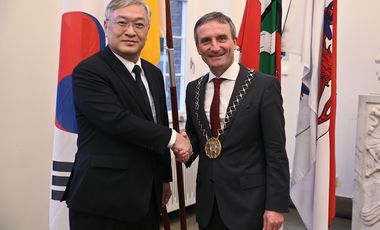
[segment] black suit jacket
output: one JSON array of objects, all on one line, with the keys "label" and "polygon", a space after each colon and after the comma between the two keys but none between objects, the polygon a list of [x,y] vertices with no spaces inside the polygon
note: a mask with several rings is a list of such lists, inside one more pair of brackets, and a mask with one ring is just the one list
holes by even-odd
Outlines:
[{"label": "black suit jacket", "polygon": [[69,208],[79,211],[95,214],[126,221],[137,221],[147,214],[151,197],[157,202],[157,209],[161,208],[162,192],[162,183],[172,181],[169,149],[166,147],[171,137],[171,130],[168,126],[168,120],[163,77],[161,72],[158,68],[142,59],[142,67],[147,78],[156,109],[157,124],[154,123],[152,115],[145,103],[143,97],[130,73],[119,59],[107,48],[80,63],[73,71],[73,91],[78,127],[78,149],[70,179],[63,198],[67,203]]},{"label": "black suit jacket", "polygon": [[[238,106],[224,132],[220,137],[222,148],[221,155],[215,159],[208,158],[205,154],[204,148],[206,140],[202,133],[195,115],[195,95],[197,79],[187,85],[186,100],[187,114],[186,131],[191,139],[194,153],[186,165],[189,167],[194,159],[199,155],[199,161],[197,179],[196,206],[196,216],[198,223],[202,226],[206,226],[210,219],[215,198],[217,201],[220,213],[225,225],[232,230],[242,230],[262,228],[264,210],[272,210],[280,212],[288,211],[289,191],[289,175],[288,162],[285,147],[284,119],[279,81],[273,77],[258,73],[256,73],[246,94]],[[209,138],[211,134],[210,128],[204,109],[205,86],[208,79],[207,75],[201,80],[200,91],[200,99],[199,112],[200,122],[206,129]],[[238,94],[247,78],[248,72],[246,68],[241,66],[230,101],[229,106]]]}]

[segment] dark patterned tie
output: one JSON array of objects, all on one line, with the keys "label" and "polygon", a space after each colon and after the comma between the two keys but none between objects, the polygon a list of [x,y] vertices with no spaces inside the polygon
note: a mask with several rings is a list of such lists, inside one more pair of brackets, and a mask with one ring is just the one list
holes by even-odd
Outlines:
[{"label": "dark patterned tie", "polygon": [[218,135],[218,131],[220,128],[219,108],[220,104],[220,84],[223,79],[219,78],[215,78],[213,79],[214,87],[214,93],[211,105],[210,112],[210,119],[212,136],[215,137],[219,136]]},{"label": "dark patterned tie", "polygon": [[151,110],[150,104],[147,92],[145,87],[142,81],[141,76],[141,68],[137,65],[135,65],[132,71],[135,75],[135,80],[143,96],[144,100],[146,103],[149,109],[150,112]]}]

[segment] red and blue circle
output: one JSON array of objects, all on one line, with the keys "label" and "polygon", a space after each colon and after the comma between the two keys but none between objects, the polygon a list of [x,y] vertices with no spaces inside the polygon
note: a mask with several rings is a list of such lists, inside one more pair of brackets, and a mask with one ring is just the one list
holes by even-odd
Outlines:
[{"label": "red and blue circle", "polygon": [[95,17],[83,12],[66,12],[62,17],[59,66],[56,107],[56,116],[55,123],[56,127],[64,131],[74,133],[78,132],[77,127],[75,111],[73,100],[72,87],[72,71],[79,62],[88,57],[102,50],[105,46],[105,33],[100,23]]}]

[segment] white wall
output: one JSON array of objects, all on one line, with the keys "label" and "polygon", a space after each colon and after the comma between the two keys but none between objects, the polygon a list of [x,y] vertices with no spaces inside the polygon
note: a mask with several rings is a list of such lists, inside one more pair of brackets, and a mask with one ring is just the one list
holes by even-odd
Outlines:
[{"label": "white wall", "polygon": [[[48,229],[48,209],[50,193],[50,175],[57,74],[58,65],[61,1],[50,1],[46,0],[34,1],[0,1],[0,129],[0,229],[13,230],[34,230]],[[338,94],[336,144],[337,156],[338,195],[352,197],[352,188],[356,132],[357,96],[370,92],[380,92],[380,84],[375,75],[375,71],[380,68],[374,64],[374,57],[380,53],[380,31],[376,25],[380,6],[380,1],[372,0],[364,2],[347,0],[339,2],[338,27]],[[188,68],[188,76],[193,79],[206,72],[207,68],[199,58],[192,37],[192,31],[195,21],[204,13],[215,10],[222,11],[231,16],[237,27],[239,27],[244,7],[245,0],[216,0],[214,1],[188,1],[190,17],[194,18],[188,25],[188,42],[190,49],[190,55],[196,65],[194,73]],[[283,91],[288,139],[287,146],[290,159],[293,154],[295,114],[297,103],[293,101],[295,93],[288,88],[298,88],[297,79],[290,75],[283,78]]]},{"label": "white wall", "polygon": [[48,210],[50,190],[50,172],[55,104],[55,94],[57,78],[59,33],[60,29],[60,1],[50,1],[46,0],[36,1],[0,1],[0,123],[0,229],[9,230],[40,230],[48,228]]},{"label": "white wall", "polygon": [[337,50],[338,54],[337,58],[337,101],[336,146],[337,172],[338,181],[337,194],[342,196],[353,197],[354,157],[355,153],[356,129],[358,102],[358,95],[372,93],[380,93],[380,82],[375,75],[376,71],[380,69],[380,65],[376,65],[374,60],[376,55],[380,54],[380,34],[379,19],[380,1],[376,0],[360,1],[348,0],[338,2],[338,39]]}]

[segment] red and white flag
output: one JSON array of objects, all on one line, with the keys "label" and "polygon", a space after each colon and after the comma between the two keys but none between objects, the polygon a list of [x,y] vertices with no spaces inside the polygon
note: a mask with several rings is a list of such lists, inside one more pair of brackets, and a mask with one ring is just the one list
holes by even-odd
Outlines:
[{"label": "red and white flag", "polygon": [[282,44],[283,51],[300,57],[300,61],[304,68],[302,79],[301,99],[299,109],[295,152],[292,171],[290,195],[304,223],[309,230],[327,230],[335,214],[335,122],[336,100],[336,14],[337,0],[292,0],[287,21],[284,28]]},{"label": "red and white flag", "polygon": [[63,5],[61,29],[60,50],[57,91],[56,110],[52,170],[52,178],[50,208],[49,227],[50,230],[69,230],[68,211],[65,202],[60,202],[68,180],[74,160],[75,152],[76,154],[77,126],[75,116],[75,109],[73,104],[72,91],[72,79],[71,74],[74,68],[79,62],[104,48],[105,46],[105,37],[102,24],[104,20],[104,15],[105,1],[94,2],[74,0],[64,0]]}]

